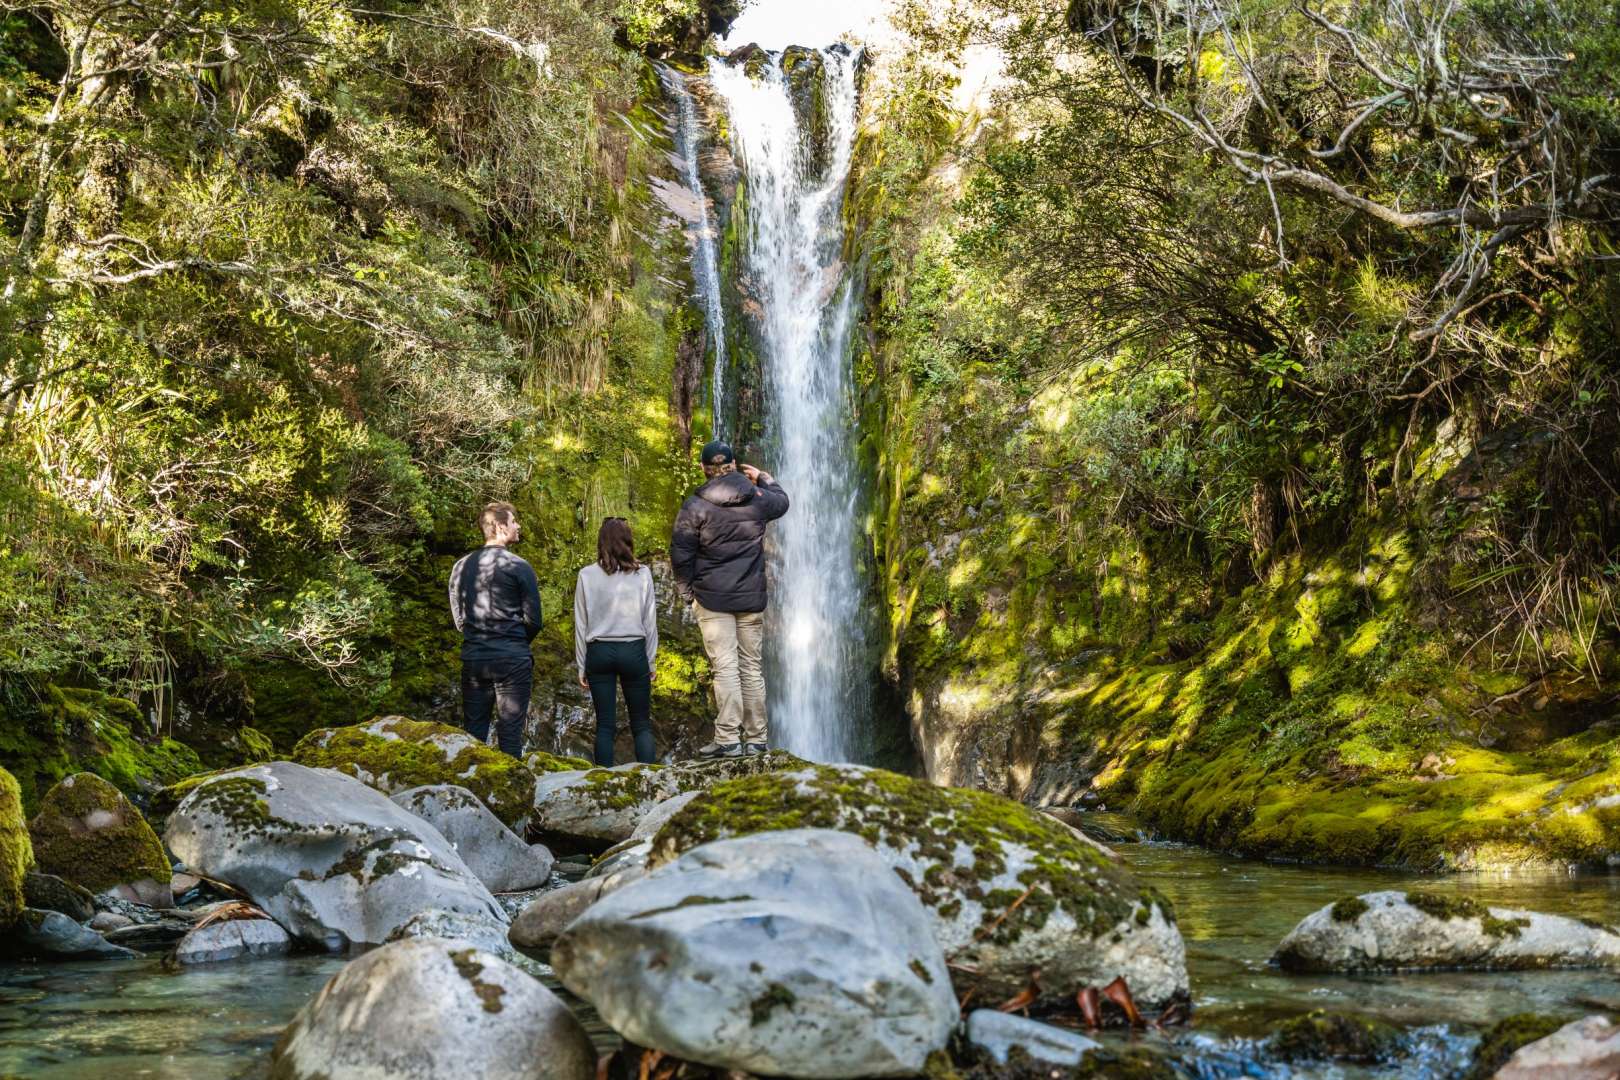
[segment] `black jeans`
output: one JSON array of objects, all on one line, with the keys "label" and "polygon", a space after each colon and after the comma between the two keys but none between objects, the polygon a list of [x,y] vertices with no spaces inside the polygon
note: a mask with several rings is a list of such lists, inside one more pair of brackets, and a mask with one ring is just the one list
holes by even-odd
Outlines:
[{"label": "black jeans", "polygon": [[470,735],[482,742],[487,741],[492,711],[496,714],[497,740],[501,751],[521,759],[524,728],[532,690],[533,662],[531,655],[517,657],[482,660],[463,660],[461,681],[464,709],[464,726]]},{"label": "black jeans", "polygon": [[626,641],[593,640],[587,645],[585,671],[595,709],[597,724],[594,758],[598,766],[614,765],[617,683],[623,686],[637,762],[649,763],[657,760],[650,719],[651,674],[646,654],[645,640],[639,638]]}]

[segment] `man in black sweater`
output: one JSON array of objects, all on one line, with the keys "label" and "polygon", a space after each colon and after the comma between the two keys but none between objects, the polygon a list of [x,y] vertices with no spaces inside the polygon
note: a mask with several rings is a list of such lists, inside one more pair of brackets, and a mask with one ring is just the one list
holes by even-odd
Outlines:
[{"label": "man in black sweater", "polygon": [[770,475],[750,465],[737,465],[730,445],[715,440],[703,447],[703,468],[709,480],[684,502],[675,523],[670,553],[677,591],[696,614],[712,668],[718,713],[713,741],[697,752],[705,757],[731,757],[767,749],[766,698],[762,664],[763,615],[767,602],[763,543],[767,523],[783,516],[789,508],[789,497]]},{"label": "man in black sweater", "polygon": [[479,521],[486,543],[457,562],[450,573],[449,598],[454,625],[462,634],[462,690],[466,731],[481,741],[487,741],[492,711],[497,714],[496,731],[501,751],[521,758],[524,729],[532,687],[533,663],[530,644],[540,628],[540,601],[536,574],[528,562],[507,549],[520,538],[521,529],[512,504],[493,501],[483,509]]}]

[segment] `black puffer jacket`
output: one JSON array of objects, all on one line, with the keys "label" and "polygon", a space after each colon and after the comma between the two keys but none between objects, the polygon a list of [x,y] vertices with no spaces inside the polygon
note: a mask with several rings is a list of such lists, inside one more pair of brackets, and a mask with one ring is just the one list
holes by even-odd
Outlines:
[{"label": "black puffer jacket", "polygon": [[695,599],[710,611],[738,613],[762,612],[765,608],[767,591],[763,545],[766,523],[784,515],[790,506],[786,492],[771,479],[757,487],[742,474],[734,472],[713,478],[686,499],[676,519],[671,546],[671,557],[677,589],[685,602]]}]

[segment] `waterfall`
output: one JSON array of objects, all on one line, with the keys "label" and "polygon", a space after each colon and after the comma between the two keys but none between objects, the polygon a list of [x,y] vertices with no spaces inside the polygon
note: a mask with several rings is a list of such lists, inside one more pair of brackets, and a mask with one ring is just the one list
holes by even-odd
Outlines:
[{"label": "waterfall", "polygon": [[713,372],[711,386],[712,429],[714,438],[722,438],[724,429],[725,325],[721,300],[715,230],[711,223],[708,202],[700,173],[698,148],[701,131],[694,102],[684,74],[659,64],[658,75],[676,103],[676,140],[686,184],[696,201],[695,215],[689,227],[694,281],[702,303],[708,338],[713,344]]},{"label": "waterfall", "polygon": [[766,643],[772,743],[815,761],[848,760],[855,755],[868,703],[864,617],[866,590],[856,564],[858,495],[849,354],[854,294],[842,267],[842,206],[856,126],[856,55],[841,45],[819,51],[789,50],[798,66],[786,72],[780,53],[736,67],[710,59],[711,82],[728,107],[730,143],[746,178],[743,306],[757,320],[764,382],[767,467],[788,491],[793,508],[771,528],[772,596]]}]

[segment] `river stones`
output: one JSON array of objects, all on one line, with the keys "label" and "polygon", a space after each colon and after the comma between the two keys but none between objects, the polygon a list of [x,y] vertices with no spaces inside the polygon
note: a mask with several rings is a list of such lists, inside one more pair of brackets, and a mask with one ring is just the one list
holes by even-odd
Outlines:
[{"label": "river stones", "polygon": [[393,801],[434,826],[450,843],[466,864],[492,892],[518,891],[541,887],[549,881],[553,860],[550,852],[541,845],[531,846],[509,829],[468,789],[454,785],[443,784],[416,787],[392,796]]},{"label": "river stones", "polygon": [[239,888],[297,938],[334,950],[381,942],[420,911],[437,908],[505,921],[501,908],[452,847],[433,827],[358,780],[332,770],[307,768],[291,762],[271,762],[213,776],[190,793],[170,817],[166,834],[171,849],[195,872]]},{"label": "river stones", "polygon": [[484,744],[458,728],[389,715],[360,725],[313,730],[296,744],[291,759],[305,766],[337,769],[390,796],[423,785],[450,784],[471,790],[505,825],[521,835],[527,824],[536,775],[521,762]]},{"label": "river stones", "polygon": [[25,905],[24,878],[33,862],[32,847],[22,808],[20,789],[16,779],[6,770],[0,767],[0,928],[12,925],[21,914]]},{"label": "river stones", "polygon": [[121,959],[136,956],[132,950],[108,942],[102,935],[83,926],[59,912],[24,909],[9,929],[3,944],[5,951],[27,956],[81,959]]},{"label": "river stones", "polygon": [[690,849],[717,838],[804,826],[844,830],[864,838],[921,900],[962,992],[974,990],[978,1000],[1002,1001],[1024,991],[1039,968],[1039,998],[1047,1002],[1071,1002],[1078,990],[1124,978],[1138,1003],[1152,1007],[1188,996],[1185,951],[1170,905],[1103,849],[1030,807],[986,792],[938,787],[876,768],[819,765],[717,784],[672,817],[656,834],[649,866],[656,867]]},{"label": "river stones", "polygon": [[393,942],[351,961],[296,1015],[273,1051],[270,1080],[314,1080],[326,1077],[363,1077],[367,1080],[441,1080],[445,1077],[486,1077],[507,1080],[594,1080],[596,1054],[583,1028],[561,1001],[535,979],[496,955],[458,942],[434,938]]},{"label": "river stones", "polygon": [[711,843],[687,853],[661,869],[598,900],[571,924],[554,945],[550,961],[564,985],[590,1002],[610,1025],[633,1043],[713,1066],[764,1075],[815,1078],[912,1075],[948,1040],[958,1014],[945,963],[920,903],[860,838],[825,830],[795,830]]},{"label": "river stones", "polygon": [[1078,1033],[992,1009],[977,1009],[968,1015],[965,1032],[968,1043],[979,1053],[998,1065],[1007,1065],[1016,1049],[1035,1061],[1067,1067],[1077,1066],[1086,1054],[1102,1045]]},{"label": "river stones", "polygon": [[541,950],[549,949],[556,939],[569,924],[604,895],[614,890],[620,882],[611,878],[594,878],[574,882],[541,895],[523,909],[513,921],[508,934],[509,943],[519,948]]},{"label": "river stones", "polygon": [[1300,972],[1344,972],[1441,969],[1519,969],[1620,966],[1620,933],[1614,928],[1555,915],[1486,906],[1468,898],[1391,890],[1346,898],[1306,916],[1282,941],[1273,959],[1285,970]]},{"label": "river stones", "polygon": [[88,923],[97,913],[95,897],[87,890],[53,875],[30,871],[24,878],[23,888],[26,906],[39,910],[50,910],[59,912],[81,923]]},{"label": "river stones", "polygon": [[159,908],[172,907],[171,868],[158,837],[131,802],[113,785],[93,773],[79,773],[64,778],[47,792],[29,826],[35,861],[42,872],[55,875],[95,893],[109,892],[131,901]]},{"label": "river stones", "polygon": [[699,791],[726,780],[804,766],[805,762],[784,751],[670,765],[632,763],[606,768],[543,774],[534,787],[532,829],[539,837],[559,850],[604,850],[629,838],[643,818],[659,804],[685,792]]},{"label": "river stones", "polygon": [[289,934],[271,919],[226,919],[193,928],[175,946],[173,957],[176,964],[189,965],[223,962],[244,958],[284,955],[290,951],[292,943]]},{"label": "river stones", "polygon": [[434,909],[418,913],[389,936],[389,942],[425,938],[454,939],[509,960],[516,954],[508,939],[508,926],[503,922],[483,916]]},{"label": "river stones", "polygon": [[1519,1048],[1495,1075],[1495,1080],[1610,1080],[1620,1075],[1620,1026],[1605,1017],[1594,1015],[1570,1023],[1548,1036]]}]

